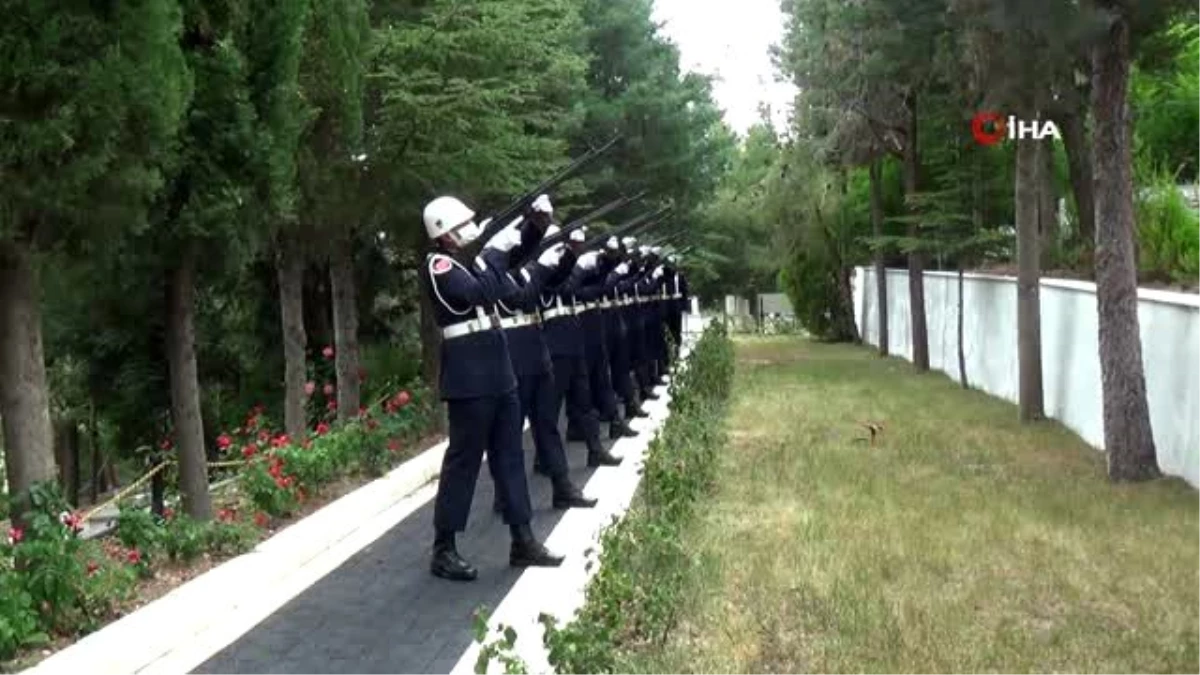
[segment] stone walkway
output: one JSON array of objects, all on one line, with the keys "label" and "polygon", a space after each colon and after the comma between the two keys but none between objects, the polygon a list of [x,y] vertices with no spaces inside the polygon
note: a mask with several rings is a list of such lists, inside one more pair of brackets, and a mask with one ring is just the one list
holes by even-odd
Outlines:
[{"label": "stone walkway", "polygon": [[[193,672],[200,673],[448,673],[473,641],[472,614],[481,604],[495,609],[515,584],[522,571],[508,567],[509,533],[499,515],[492,512],[493,485],[485,465],[478,483],[468,529],[460,538],[459,551],[479,569],[479,577],[474,583],[456,583],[433,577],[428,571],[433,505],[431,500],[398,525]],[[541,538],[547,537],[564,514],[550,508],[550,481],[533,473],[529,482],[535,508],[534,529]],[[585,485],[592,472],[586,468],[583,444],[572,444],[567,448],[574,481]],[[532,462],[532,450],[527,451],[527,468]],[[525,446],[532,447],[527,433]],[[579,551],[561,552],[579,556]]]}]

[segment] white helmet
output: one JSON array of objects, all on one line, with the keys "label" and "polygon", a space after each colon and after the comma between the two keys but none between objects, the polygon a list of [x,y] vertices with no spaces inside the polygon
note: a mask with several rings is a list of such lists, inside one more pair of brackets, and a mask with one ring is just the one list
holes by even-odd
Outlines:
[{"label": "white helmet", "polygon": [[644,245],[639,248],[639,253],[643,256],[647,256],[651,251],[649,246]]},{"label": "white helmet", "polygon": [[621,240],[626,249],[632,249],[637,240],[631,236],[626,236]]},{"label": "white helmet", "polygon": [[569,240],[573,242],[580,243],[584,242],[586,238],[586,227],[581,227],[574,230],[568,235]]},{"label": "white helmet", "polygon": [[655,256],[659,256],[661,253],[661,247],[657,246],[655,246],[650,249],[651,253],[655,255]]},{"label": "white helmet", "polygon": [[546,228],[545,236],[548,237],[558,233],[560,231],[560,227],[556,224],[551,224]]},{"label": "white helmet", "polygon": [[678,263],[678,257],[676,254],[672,254],[668,256],[668,261],[673,265]]},{"label": "white helmet", "polygon": [[611,235],[606,242],[606,248],[610,250],[615,251],[619,249],[620,245],[616,237]]},{"label": "white helmet", "polygon": [[532,209],[549,215],[553,215],[553,208],[548,195],[543,194],[538,196],[532,204]]},{"label": "white helmet", "polygon": [[433,200],[424,208],[423,217],[428,236],[433,240],[449,234],[459,245],[466,244],[480,235],[481,229],[473,220],[475,213],[462,202],[456,198],[444,195]]}]

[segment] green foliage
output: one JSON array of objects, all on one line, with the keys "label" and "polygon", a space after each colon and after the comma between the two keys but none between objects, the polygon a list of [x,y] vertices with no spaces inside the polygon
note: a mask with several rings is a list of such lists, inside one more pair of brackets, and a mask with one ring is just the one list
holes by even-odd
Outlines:
[{"label": "green foliage", "polygon": [[6,82],[0,142],[0,236],[37,234],[40,241],[61,243],[84,237],[99,245],[112,231],[144,222],[144,203],[161,185],[158,162],[180,122],[189,92],[185,68],[176,39],[179,21],[179,7],[172,0],[137,0],[118,4],[35,2],[8,3],[5,8],[6,29],[0,37],[0,81]]},{"label": "green foliage", "polygon": [[1148,166],[1148,160],[1143,159],[1139,173],[1143,175],[1142,186],[1135,199],[1135,215],[1139,260],[1139,274],[1142,278],[1156,281],[1194,284],[1200,274],[1200,219],[1176,185],[1172,175],[1163,170],[1155,171]]},{"label": "green foliage", "polygon": [[1200,146],[1200,108],[1196,103],[1200,98],[1200,27],[1193,21],[1174,22],[1162,31],[1162,49],[1171,55],[1160,64],[1144,63],[1135,68],[1130,85],[1131,106],[1135,121],[1135,142],[1152,161],[1165,167],[1170,172],[1194,184],[1198,179],[1197,156]]},{"label": "green foliage", "polygon": [[390,179],[394,190],[425,200],[445,191],[461,194],[482,214],[487,202],[505,202],[527,189],[563,162],[567,149],[565,133],[578,122],[575,104],[582,92],[585,61],[580,45],[581,20],[575,3],[568,0],[539,0],[517,3],[499,0],[464,3],[453,0],[434,0],[425,4],[417,20],[390,24],[379,31],[373,78],[380,91],[378,151],[396,170]]},{"label": "green foliage", "polygon": [[98,543],[79,539],[78,515],[69,512],[56,483],[43,483],[33,486],[23,528],[15,528],[10,532],[8,541],[0,544],[0,602],[5,611],[0,614],[0,659],[10,658],[18,649],[46,643],[50,636],[91,630],[112,617],[118,606],[131,595],[136,572],[121,561],[105,561]]},{"label": "green foliage", "polygon": [[121,543],[128,548],[140,550],[144,556],[148,556],[162,544],[163,529],[152,513],[145,509],[122,504],[120,506],[114,534]]},{"label": "green foliage", "polygon": [[385,400],[365,407],[363,413],[349,422],[338,426],[321,423],[314,437],[298,441],[284,435],[272,436],[268,433],[244,441],[234,441],[231,446],[240,446],[247,463],[239,474],[242,491],[258,511],[275,518],[293,514],[308,495],[312,495],[334,480],[359,473],[373,477],[380,476],[402,456],[404,449],[427,434],[435,418],[438,406],[424,387],[414,387],[410,390],[400,390]]},{"label": "green foliage", "polygon": [[486,606],[482,606],[473,615],[473,632],[475,641],[481,646],[473,671],[481,675],[486,674],[489,664],[493,661],[499,661],[505,668],[505,673],[511,675],[527,673],[530,668],[513,652],[518,633],[512,627],[501,624],[496,627],[497,637],[491,641],[487,640],[489,631],[488,626],[489,611]]}]

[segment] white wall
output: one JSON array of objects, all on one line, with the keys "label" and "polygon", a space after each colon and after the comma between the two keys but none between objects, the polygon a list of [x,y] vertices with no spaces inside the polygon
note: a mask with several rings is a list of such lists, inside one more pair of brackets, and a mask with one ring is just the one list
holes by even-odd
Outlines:
[{"label": "white wall", "polygon": [[[1139,289],[1139,317],[1149,408],[1160,468],[1167,474],[1183,477],[1193,486],[1200,486],[1200,295]],[[1043,279],[1040,291],[1045,414],[1061,421],[1094,447],[1103,450],[1103,424],[1095,285],[1087,282]],[[967,376],[971,386],[1016,403],[1018,388],[1016,285],[1013,277],[967,274],[964,281],[964,339]],[[925,276],[925,299],[931,367],[958,380],[957,333],[957,281],[955,273],[927,272]],[[891,354],[912,360],[907,270],[888,270],[889,349]],[[857,268],[854,280],[855,315],[866,342],[878,345],[875,275],[872,268]],[[864,299],[867,304],[866,327],[862,325]]]}]

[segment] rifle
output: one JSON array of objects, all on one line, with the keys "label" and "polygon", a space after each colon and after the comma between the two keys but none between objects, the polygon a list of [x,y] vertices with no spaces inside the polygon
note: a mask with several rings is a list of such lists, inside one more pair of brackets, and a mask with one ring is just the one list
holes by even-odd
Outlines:
[{"label": "rifle", "polygon": [[631,197],[621,197],[565,225],[555,234],[545,237],[527,258],[533,258],[562,241],[566,240],[570,233],[616,210],[641,199],[647,193],[643,191]]},{"label": "rifle", "polygon": [[525,212],[540,195],[548,192],[563,182],[584,166],[592,161],[611,148],[620,138],[619,134],[598,148],[593,148],[561,169],[549,178],[531,190],[525,193],[497,214],[486,220],[488,224],[483,231],[471,244],[481,247],[508,225],[518,216]]},{"label": "rifle", "polygon": [[619,226],[610,232],[600,234],[585,243],[583,248],[585,252],[602,247],[607,240],[612,237],[620,238],[634,231],[654,226],[666,220],[673,209],[673,205],[667,205],[655,211],[643,214]]},{"label": "rifle", "polygon": [[652,246],[668,246],[674,243],[682,237],[688,234],[687,229],[678,229],[655,238],[653,240],[646,242],[647,245]]}]

